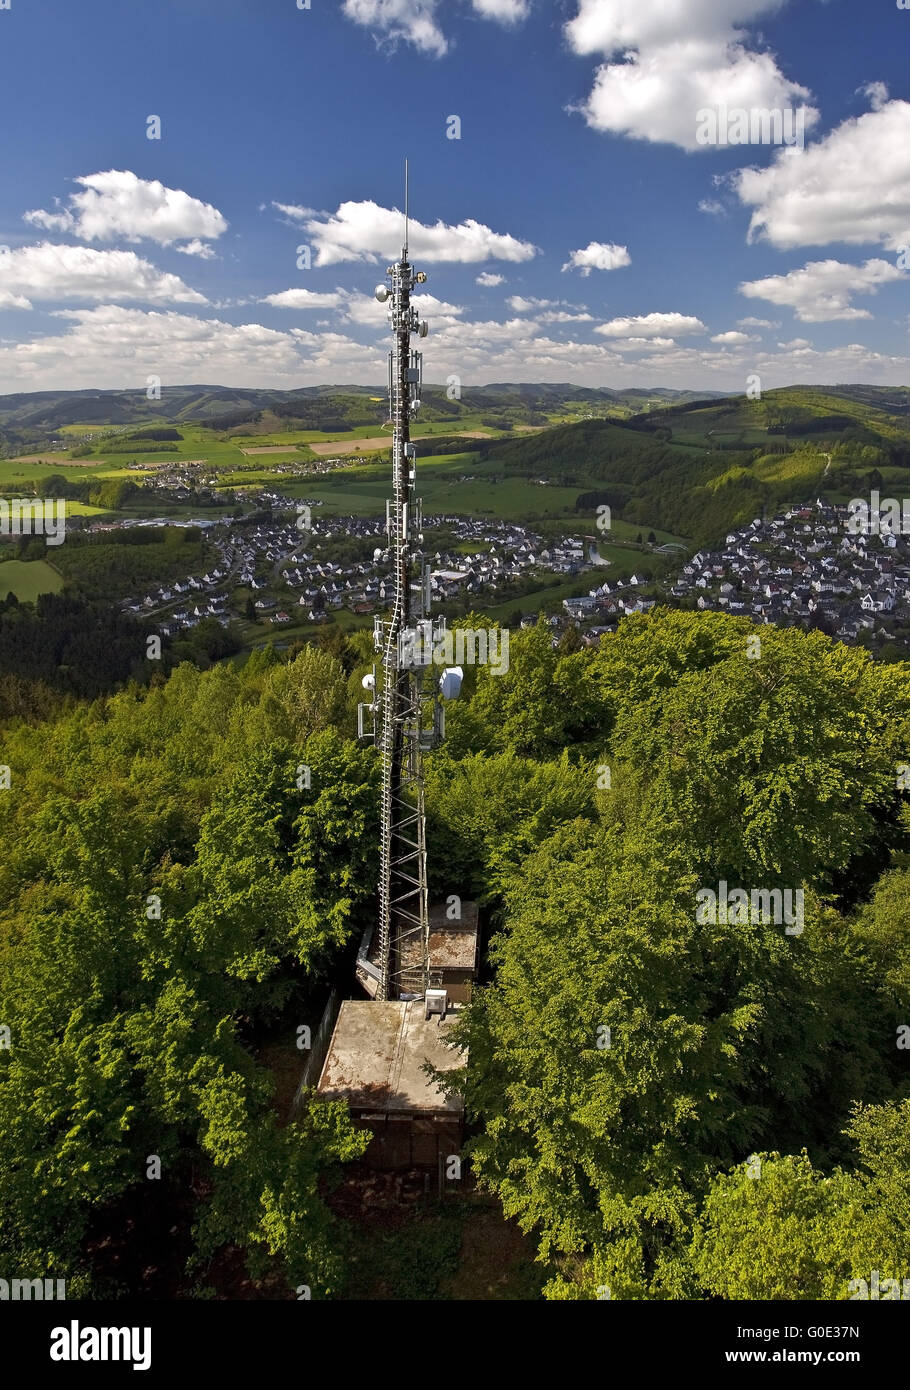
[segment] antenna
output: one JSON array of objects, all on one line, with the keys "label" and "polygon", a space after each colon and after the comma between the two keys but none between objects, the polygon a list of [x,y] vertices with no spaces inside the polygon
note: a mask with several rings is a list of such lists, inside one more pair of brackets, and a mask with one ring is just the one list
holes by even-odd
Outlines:
[{"label": "antenna", "polygon": [[410,438],[410,419],[420,405],[422,354],[411,349],[411,337],[425,338],[427,331],[410,296],[428,277],[408,264],[408,163],[405,159],[405,243],[400,261],[386,269],[388,283],[376,286],[375,299],[388,305],[393,344],[389,356],[389,412],[393,427],[392,496],[387,503],[387,528],[389,537],[391,606],[388,615],[375,619],[374,644],[381,670],[371,678],[369,701],[358,707],[358,735],[376,740],[382,767],[379,905],[378,927],[372,945],[378,999],[393,1000],[423,996],[429,982],[428,944],[429,930],[422,754],[439,743],[445,733],[442,699],[458,695],[450,677],[442,689],[439,675],[424,680],[424,668],[432,662],[435,642],[445,634],[445,620],[429,617],[430,575],[422,554],[422,510],[416,491],[416,452]]}]

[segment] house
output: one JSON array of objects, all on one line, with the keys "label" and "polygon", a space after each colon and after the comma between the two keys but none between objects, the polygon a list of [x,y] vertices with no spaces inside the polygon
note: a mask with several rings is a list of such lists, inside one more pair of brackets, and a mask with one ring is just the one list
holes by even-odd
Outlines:
[{"label": "house", "polygon": [[563,607],[570,616],[578,618],[591,614],[597,609],[597,599],[588,596],[587,597],[569,598],[563,600]]}]

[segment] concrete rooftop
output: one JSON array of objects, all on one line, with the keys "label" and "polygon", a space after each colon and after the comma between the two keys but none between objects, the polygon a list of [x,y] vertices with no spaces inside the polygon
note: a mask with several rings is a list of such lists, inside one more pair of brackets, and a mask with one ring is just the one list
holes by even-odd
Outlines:
[{"label": "concrete rooftop", "polygon": [[462,930],[455,925],[431,931],[428,939],[429,969],[463,969],[473,971],[476,963],[477,947],[477,932]]},{"label": "concrete rooftop", "polygon": [[343,1001],[317,1089],[321,1098],[346,1100],[354,1109],[391,1112],[445,1112],[459,1115],[464,1107],[459,1097],[446,1098],[421,1069],[425,1060],[442,1070],[451,1070],[463,1064],[463,1054],[446,1046],[445,1038],[456,1016],[451,1010],[443,1021],[437,1014],[426,1020],[424,1000],[402,1002],[366,1000]]}]

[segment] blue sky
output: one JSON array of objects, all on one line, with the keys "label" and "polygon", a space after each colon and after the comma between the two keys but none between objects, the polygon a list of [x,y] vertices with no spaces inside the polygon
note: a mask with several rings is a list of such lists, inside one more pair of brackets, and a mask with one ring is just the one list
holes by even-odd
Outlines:
[{"label": "blue sky", "polygon": [[[587,385],[742,389],[755,373],[765,388],[792,382],[909,381],[910,247],[910,14],[893,3],[733,0],[316,0],[304,11],[292,0],[166,0],[150,7],[113,0],[12,0],[0,13],[0,50],[4,58],[0,252],[0,391],[143,386],[147,380],[287,387],[385,379],[385,318],[370,294],[398,245],[404,154],[412,168],[412,260],[427,272],[425,374],[432,381],[572,381]],[[804,119],[803,145],[699,144],[700,113],[761,109]],[[161,139],[146,138],[150,116],[161,118]],[[310,268],[297,268],[300,245],[309,247]],[[461,138],[446,138],[457,115]]]}]

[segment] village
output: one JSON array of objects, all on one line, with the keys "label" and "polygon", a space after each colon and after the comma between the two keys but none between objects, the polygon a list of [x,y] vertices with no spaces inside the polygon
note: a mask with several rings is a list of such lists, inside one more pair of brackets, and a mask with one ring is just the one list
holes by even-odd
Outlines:
[{"label": "village", "polygon": [[820,500],[794,507],[769,520],[757,519],[727,535],[722,551],[696,553],[684,567],[669,593],[678,599],[695,597],[698,608],[719,608],[760,622],[817,626],[846,642],[854,642],[868,635],[881,642],[893,641],[896,630],[910,621],[910,548],[905,534],[856,534],[848,508]]},{"label": "village", "polygon": [[[648,586],[648,597],[637,591],[643,581],[636,575],[623,582],[603,582],[584,598],[564,600],[563,609],[574,619],[610,618],[612,624],[623,614],[647,611],[656,603],[720,610],[763,624],[815,626],[848,643],[871,639],[878,646],[895,640],[901,629],[910,624],[910,547],[907,536],[899,532],[858,533],[848,508],[820,500],[794,506],[772,519],[757,519],[728,533],[721,549],[696,551],[668,587]],[[588,627],[586,635],[595,638],[604,628]]]},{"label": "village", "polygon": [[[124,602],[124,610],[136,616],[164,616],[160,631],[167,636],[193,627],[207,617],[226,625],[232,618],[247,617],[277,627],[327,621],[331,612],[344,608],[357,615],[370,615],[386,603],[388,557],[385,521],[354,516],[309,519],[319,499],[295,500],[270,490],[251,497],[257,507],[268,509],[274,519],[258,521],[194,519],[180,523],[204,528],[216,559],[205,573],[170,582]],[[425,532],[445,534],[459,548],[426,549],[432,599],[437,603],[475,597],[479,608],[506,588],[537,574],[572,578],[584,572],[587,540],[578,535],[547,543],[523,525],[501,520],[445,515],[424,518]],[[238,610],[235,591],[248,592],[248,601]],[[164,517],[144,520],[142,525],[170,525]]]},{"label": "village", "polygon": [[[774,518],[756,519],[728,533],[721,549],[696,551],[673,577],[657,582],[640,572],[612,579],[589,536],[577,535],[547,542],[524,525],[499,519],[444,515],[425,518],[425,532],[445,535],[450,543],[443,548],[425,547],[433,602],[444,605],[458,600],[480,611],[537,579],[607,574],[586,593],[548,604],[548,622],[556,630],[574,626],[585,643],[595,642],[624,615],[647,612],[657,604],[724,611],[766,624],[816,626],[846,642],[891,643],[910,622],[910,546],[904,534],[855,534],[847,508],[819,500],[793,506]],[[126,601],[123,607],[135,616],[162,616],[161,632],[169,636],[212,617],[222,624],[243,617],[274,627],[326,623],[338,609],[364,616],[381,610],[387,601],[388,555],[384,521],[352,516],[309,519],[319,499],[303,502],[266,490],[251,500],[270,511],[272,520],[192,520],[206,532],[215,557],[204,574],[184,577]],[[525,626],[535,597],[532,590],[523,601]]]}]

